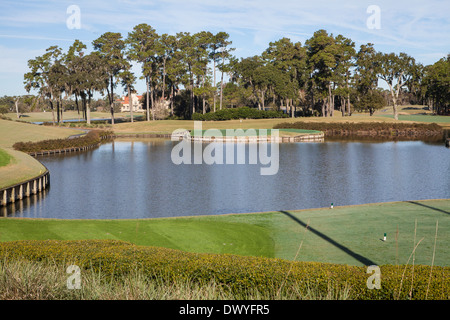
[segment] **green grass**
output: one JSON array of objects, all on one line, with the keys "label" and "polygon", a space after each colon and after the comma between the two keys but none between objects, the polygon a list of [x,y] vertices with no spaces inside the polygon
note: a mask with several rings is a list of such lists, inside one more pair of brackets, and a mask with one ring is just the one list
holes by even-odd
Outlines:
[{"label": "green grass", "polygon": [[[199,253],[225,253],[254,256],[272,257],[292,260],[305,261],[316,261],[354,265],[375,264],[406,264],[414,247],[414,234],[417,242],[424,238],[415,252],[415,263],[428,265],[432,264],[436,223],[439,222],[434,265],[449,266],[450,257],[450,199],[409,202],[398,202],[316,209],[284,212],[273,212],[211,216],[133,220],[58,220],[1,218],[0,223],[0,241],[58,239],[56,240],[111,239],[124,240],[140,245],[164,247]],[[384,233],[387,233],[387,242],[382,241]],[[397,227],[399,236],[396,242]]]},{"label": "green grass", "polygon": [[11,160],[11,156],[4,150],[0,149],[0,167],[5,166],[9,164]]},{"label": "green grass", "polygon": [[[426,114],[412,114],[410,115],[400,115],[398,116],[400,121],[408,121],[419,122],[442,123],[440,124],[446,123],[450,124],[450,116],[424,115]],[[392,118],[393,118],[393,115],[382,115],[383,117]]]},{"label": "green grass", "polygon": [[273,244],[267,229],[251,223],[227,221],[227,219],[216,220],[210,217],[201,218],[193,217],[194,218],[135,220],[52,220],[0,219],[0,241],[4,241],[32,239],[39,240],[52,239],[65,240],[88,239],[118,239],[132,242],[138,245],[165,247],[192,252],[217,253],[238,253],[242,255],[273,256]]}]

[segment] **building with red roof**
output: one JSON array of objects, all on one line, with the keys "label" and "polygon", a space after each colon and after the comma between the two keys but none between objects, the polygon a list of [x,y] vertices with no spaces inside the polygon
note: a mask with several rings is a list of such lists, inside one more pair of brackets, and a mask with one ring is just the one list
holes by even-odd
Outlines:
[{"label": "building with red roof", "polygon": [[[131,97],[131,104],[133,109],[131,110],[134,112],[144,112],[143,105],[141,101],[142,95],[138,95],[132,92]],[[121,104],[121,112],[130,112],[130,100],[128,96],[122,96],[122,97],[119,101]]]}]

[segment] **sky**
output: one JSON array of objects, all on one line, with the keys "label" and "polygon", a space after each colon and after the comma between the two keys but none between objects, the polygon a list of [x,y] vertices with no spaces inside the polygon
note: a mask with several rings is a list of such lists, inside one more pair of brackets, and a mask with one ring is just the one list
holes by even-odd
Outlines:
[{"label": "sky", "polygon": [[[88,45],[88,52],[92,49],[91,42],[106,32],[120,32],[125,38],[136,24],[146,23],[152,26],[158,34],[168,33],[209,31],[213,33],[224,31],[230,34],[235,56],[239,58],[261,54],[273,42],[285,37],[303,44],[319,29],[324,29],[336,36],[340,34],[355,41],[357,50],[361,44],[373,43],[376,50],[387,53],[405,52],[424,65],[432,64],[450,53],[450,0],[444,0],[307,0],[152,0],[148,1],[118,0],[99,1],[51,0],[0,0],[0,95],[22,95],[27,93],[23,84],[23,76],[28,70],[27,61],[43,54],[48,47],[57,45],[66,51],[76,38]],[[138,93],[145,92],[145,84],[140,80],[136,86]],[[139,64],[132,69],[137,76],[141,76]],[[118,88],[118,94],[124,94],[122,88]]]}]

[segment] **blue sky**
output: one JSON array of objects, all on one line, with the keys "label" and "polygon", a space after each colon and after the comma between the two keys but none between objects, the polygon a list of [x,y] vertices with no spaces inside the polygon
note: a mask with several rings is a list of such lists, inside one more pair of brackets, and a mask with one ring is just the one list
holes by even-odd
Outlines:
[{"label": "blue sky", "polygon": [[[299,41],[303,44],[319,29],[324,29],[335,35],[341,34],[355,41],[356,47],[369,42],[374,43],[377,50],[384,52],[405,52],[424,64],[431,64],[450,53],[450,1],[446,0],[409,1],[399,0],[315,0],[311,1],[297,0],[171,0],[155,1],[125,0],[55,1],[51,0],[37,1],[31,0],[27,1],[1,0],[0,5],[0,96],[26,94],[23,84],[23,74],[28,71],[27,61],[44,53],[46,48],[56,44],[65,50],[78,38],[91,48],[91,42],[105,32],[120,32],[125,37],[138,23],[148,23],[160,34],[165,33],[174,34],[181,31],[193,33],[204,30],[213,32],[224,31],[229,33],[237,57],[246,57],[259,54],[268,47],[268,43],[286,36],[295,42]],[[69,29],[66,23],[71,14],[66,11],[70,5],[76,5],[80,10],[81,29]],[[376,5],[380,10],[380,28],[373,29],[367,28],[367,21],[374,13],[366,11],[370,5]],[[137,83],[138,92],[142,92],[146,89],[144,83]],[[133,69],[140,76],[139,67]]]}]

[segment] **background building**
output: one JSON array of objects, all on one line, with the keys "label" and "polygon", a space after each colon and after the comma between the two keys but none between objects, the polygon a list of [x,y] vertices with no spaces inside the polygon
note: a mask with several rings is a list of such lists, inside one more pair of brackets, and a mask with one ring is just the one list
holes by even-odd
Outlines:
[{"label": "background building", "polygon": [[[134,112],[144,112],[143,105],[141,102],[142,95],[137,95],[136,93],[132,93],[131,96],[131,104],[133,109],[131,110]],[[130,112],[130,100],[128,96],[122,96],[120,103],[122,104],[121,108],[121,112]]]}]

